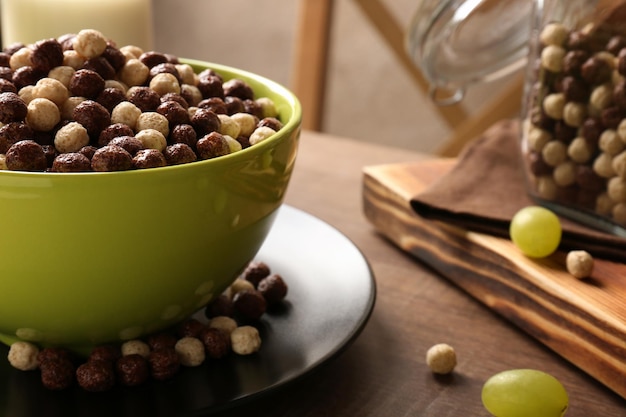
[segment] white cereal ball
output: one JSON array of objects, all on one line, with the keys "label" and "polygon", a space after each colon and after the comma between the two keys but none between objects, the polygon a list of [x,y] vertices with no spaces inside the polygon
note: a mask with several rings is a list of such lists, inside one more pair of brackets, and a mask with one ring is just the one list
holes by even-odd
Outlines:
[{"label": "white cereal ball", "polygon": [[606,189],[608,195],[614,202],[619,203],[626,203],[626,180],[616,176],[609,179],[607,186],[607,191]]},{"label": "white cereal ball", "polygon": [[227,316],[217,316],[210,319],[208,326],[211,328],[216,328],[223,331],[229,335],[238,327],[237,321],[232,318]]},{"label": "white cereal ball", "polygon": [[139,117],[142,113],[141,109],[134,104],[128,101],[123,101],[114,107],[111,113],[111,124],[120,123],[127,125],[134,131]]},{"label": "white cereal ball", "polygon": [[253,283],[243,278],[236,278],[233,282],[228,288],[228,293],[232,299],[233,296],[239,292],[246,290],[254,290],[255,288]]},{"label": "white cereal ball", "polygon": [[73,49],[84,58],[94,58],[100,56],[105,50],[107,46],[107,38],[100,32],[93,29],[84,29],[77,33],[73,40]]},{"label": "white cereal ball", "polygon": [[82,102],[87,100],[86,98],[78,96],[71,96],[60,106],[61,116],[63,120],[73,120],[73,114],[74,110],[78,104],[82,103]]},{"label": "white cereal ball", "polygon": [[241,131],[240,125],[234,120],[229,116],[225,114],[217,114],[220,121],[219,133],[224,134],[222,135],[227,135],[233,138],[237,138]]},{"label": "white cereal ball", "polygon": [[587,278],[592,275],[594,264],[594,260],[592,256],[587,252],[583,250],[575,250],[567,253],[566,259],[566,267],[569,273],[573,276],[579,279]]},{"label": "white cereal ball", "polygon": [[552,72],[558,73],[562,71],[563,65],[563,59],[566,53],[565,49],[563,47],[555,45],[549,45],[542,49],[541,56],[541,63],[544,68]]},{"label": "white cereal ball", "polygon": [[166,138],[169,134],[169,122],[167,118],[163,115],[159,113],[152,111],[148,111],[140,114],[136,121],[135,130],[138,131],[149,129],[157,130]]},{"label": "white cereal ball", "polygon": [[264,118],[268,117],[272,117],[276,118],[278,116],[278,112],[276,108],[275,103],[270,98],[266,97],[262,97],[255,100],[257,104],[261,107],[262,117]]},{"label": "white cereal ball", "polygon": [[205,360],[205,348],[203,342],[196,338],[192,337],[183,337],[177,341],[174,347],[180,361],[181,365],[188,367],[195,367],[201,365]]},{"label": "white cereal ball", "polygon": [[183,84],[193,85],[195,82],[195,73],[192,67],[188,64],[176,64],[175,67],[180,77]]},{"label": "white cereal ball", "polygon": [[552,134],[547,131],[543,129],[539,128],[533,126],[528,132],[527,137],[528,143],[530,148],[540,153],[544,146],[553,139]]},{"label": "white cereal ball", "polygon": [[249,138],[250,145],[254,145],[259,143],[267,139],[276,133],[276,131],[266,126],[262,126],[255,129]]},{"label": "white cereal ball", "polygon": [[605,129],[600,136],[598,145],[601,150],[611,156],[617,155],[626,147],[626,143],[623,142],[616,131],[617,130],[611,129]]},{"label": "white cereal ball", "polygon": [[552,140],[546,144],[543,148],[541,152],[543,158],[546,164],[550,166],[554,167],[565,161],[567,158],[567,145],[560,141],[556,140]]},{"label": "white cereal ball", "polygon": [[546,25],[542,30],[540,34],[540,38],[541,42],[545,45],[555,45],[559,46],[563,45],[568,36],[569,32],[567,28],[563,24],[554,22]]},{"label": "white cereal ball", "polygon": [[8,168],[6,164],[6,155],[4,154],[0,154],[0,170],[8,170]]},{"label": "white cereal ball", "polygon": [[122,68],[119,72],[120,81],[130,87],[134,86],[138,86],[144,84],[148,78],[150,69],[138,59],[133,58],[126,61],[126,62]]},{"label": "white cereal ball", "polygon": [[60,81],[56,79],[48,77],[46,77],[37,81],[32,91],[33,98],[46,98],[54,102],[57,106],[61,106],[69,97],[69,92],[65,85]]},{"label": "white cereal ball", "polygon": [[61,153],[78,152],[80,149],[89,144],[90,139],[86,128],[77,122],[69,122],[58,130],[56,134],[55,133],[54,144],[55,148]]},{"label": "white cereal ball", "polygon": [[60,110],[55,103],[48,99],[44,98],[35,98],[28,103],[26,121],[31,128],[36,131],[46,132],[51,130],[60,122],[61,118]]},{"label": "white cereal ball", "polygon": [[238,151],[242,150],[242,144],[232,137],[228,135],[223,135],[224,138],[228,144],[228,145],[230,149],[230,153],[238,152]]},{"label": "white cereal ball", "polygon": [[74,50],[67,50],[63,52],[63,66],[71,67],[75,70],[82,69],[85,63],[85,58],[80,55],[79,53]]},{"label": "white cereal ball", "polygon": [[611,164],[613,169],[617,175],[621,178],[626,180],[626,151],[622,151],[621,153],[612,158]]},{"label": "white cereal ball", "polygon": [[14,71],[22,67],[33,65],[31,59],[32,54],[32,50],[27,47],[23,47],[17,51],[12,54],[10,58],[9,63],[10,68]]},{"label": "white cereal ball", "polygon": [[614,221],[623,226],[626,226],[626,203],[616,203],[611,210],[611,214]]},{"label": "white cereal ball", "polygon": [[261,346],[261,339],[258,331],[254,326],[244,325],[237,328],[230,334],[232,351],[240,355],[248,355],[257,352]]},{"label": "white cereal ball", "polygon": [[154,149],[158,150],[162,152],[167,146],[167,141],[165,137],[162,133],[157,130],[153,129],[144,129],[136,133],[135,138],[141,141],[145,149]]},{"label": "white cereal ball", "polygon": [[232,115],[231,114],[231,118],[239,124],[240,128],[240,134],[248,138],[256,128],[258,121],[256,117],[248,113],[236,113]]},{"label": "white cereal ball", "polygon": [[602,152],[595,159],[592,166],[595,173],[604,178],[611,178],[616,174],[613,168],[612,163],[612,158],[609,154]]},{"label": "white cereal ball", "polygon": [[121,352],[123,356],[129,356],[127,355],[137,354],[145,358],[147,358],[150,354],[150,348],[148,344],[138,339],[130,340],[124,342],[121,346]]},{"label": "white cereal ball", "polygon": [[12,344],[9,349],[8,358],[9,362],[14,368],[25,371],[34,370],[38,368],[39,364],[38,359],[39,348],[35,345],[31,343],[22,341],[19,341]]},{"label": "white cereal ball", "polygon": [[457,362],[456,352],[452,346],[444,343],[438,343],[429,348],[426,354],[426,362],[431,371],[437,374],[448,374],[452,372],[456,366]]},{"label": "white cereal ball", "polygon": [[61,65],[50,70],[47,77],[55,79],[62,83],[68,89],[70,81],[76,70],[73,67]]},{"label": "white cereal ball", "polygon": [[565,105],[566,103],[565,95],[562,93],[554,93],[546,96],[543,101],[543,109],[546,114],[550,117],[554,119],[559,120],[563,119]]},{"label": "white cereal ball", "polygon": [[173,74],[167,73],[159,73],[150,80],[149,87],[158,94],[162,96],[168,93],[173,93],[180,94],[180,85],[177,78]]},{"label": "white cereal ball", "polygon": [[594,151],[593,147],[589,143],[588,141],[581,137],[576,137],[569,145],[567,150],[567,154],[571,160],[580,164],[585,163],[590,160],[593,155]]}]

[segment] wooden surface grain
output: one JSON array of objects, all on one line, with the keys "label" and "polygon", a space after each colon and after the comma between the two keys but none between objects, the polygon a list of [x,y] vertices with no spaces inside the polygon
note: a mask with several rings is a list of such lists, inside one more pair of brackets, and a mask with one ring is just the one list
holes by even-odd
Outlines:
[{"label": "wooden surface grain", "polygon": [[[460,416],[489,417],[480,400],[481,386],[489,376],[506,369],[531,367],[549,372],[563,382],[570,396],[570,409],[565,417],[626,417],[626,401],[515,326],[506,321],[416,258],[405,253],[376,230],[363,214],[362,200],[363,170],[365,166],[424,160],[424,156],[402,150],[370,145],[354,140],[303,132],[296,168],[286,199],[287,203],[310,213],[339,229],[359,247],[371,265],[377,281],[377,299],[371,318],[361,334],[343,353],[310,375],[270,395],[221,414],[225,416],[312,416],[456,417]],[[425,352],[431,345],[445,341],[456,348],[459,363],[454,373],[447,377],[434,377],[425,364]]]},{"label": "wooden surface grain", "polygon": [[626,265],[596,258],[593,274],[588,279],[577,280],[565,268],[565,252],[559,251],[544,259],[532,259],[523,255],[510,240],[470,231],[439,222],[430,221],[414,214],[410,206],[411,197],[429,186],[435,173],[442,175],[452,167],[453,161],[432,160],[419,163],[390,164],[366,167],[364,183],[364,202],[366,215],[382,233],[398,244],[405,251],[416,254],[428,264],[483,303],[591,375],[626,399],[626,280]]}]

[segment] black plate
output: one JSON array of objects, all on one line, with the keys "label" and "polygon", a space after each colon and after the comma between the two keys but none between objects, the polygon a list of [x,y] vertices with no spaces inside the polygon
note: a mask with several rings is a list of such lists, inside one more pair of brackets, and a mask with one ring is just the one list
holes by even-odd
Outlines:
[{"label": "black plate", "polygon": [[[13,417],[56,416],[62,417],[134,416],[198,416],[236,406],[242,402],[270,392],[306,374],[342,351],[360,332],[369,318],[375,299],[375,282],[367,261],[353,243],[337,230],[317,218],[289,206],[283,206],[271,232],[256,258],[267,263],[273,271],[281,274],[289,285],[289,292],[282,310],[267,313],[258,325],[263,341],[262,348],[258,353],[248,356],[231,355],[224,359],[209,361],[197,368],[184,368],[174,379],[163,382],[150,382],[135,388],[117,387],[106,393],[88,393],[77,387],[61,392],[49,391],[42,387],[37,371],[25,372],[13,369],[6,360],[0,359],[0,415]],[[4,346],[0,352],[5,357],[8,350]]]}]

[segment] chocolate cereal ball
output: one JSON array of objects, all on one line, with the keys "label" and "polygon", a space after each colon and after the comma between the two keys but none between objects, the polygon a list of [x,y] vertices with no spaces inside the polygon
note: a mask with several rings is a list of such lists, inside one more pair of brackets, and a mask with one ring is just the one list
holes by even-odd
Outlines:
[{"label": "chocolate cereal ball", "polygon": [[7,169],[17,171],[44,171],[47,167],[47,161],[45,153],[41,145],[32,140],[23,140],[12,145],[6,152],[6,161]]},{"label": "chocolate cereal ball", "polygon": [[197,160],[196,154],[191,147],[183,143],[176,143],[166,147],[163,153],[168,165],[175,165],[188,163],[193,162]]},{"label": "chocolate cereal ball", "polygon": [[121,171],[130,169],[132,166],[132,156],[127,151],[120,147],[108,145],[97,150],[94,154],[91,160],[91,166],[94,171],[103,172]]},{"label": "chocolate cereal ball", "polygon": [[172,348],[155,350],[151,352],[148,359],[150,366],[151,374],[154,379],[160,381],[170,379],[176,375],[180,368],[180,362],[177,354],[173,347]]},{"label": "chocolate cereal ball", "polygon": [[243,278],[251,282],[256,287],[262,279],[266,277],[271,273],[271,269],[266,263],[259,261],[253,261],[248,264],[242,275]]},{"label": "chocolate cereal ball", "polygon": [[278,274],[273,274],[265,278],[260,281],[257,287],[258,290],[263,296],[269,305],[275,304],[283,300],[288,292],[288,288],[285,282],[282,277]]},{"label": "chocolate cereal ball", "polygon": [[0,122],[4,124],[23,121],[26,117],[28,110],[26,104],[18,94],[10,92],[0,93]]},{"label": "chocolate cereal ball", "polygon": [[41,380],[44,387],[48,389],[57,391],[67,389],[74,383],[75,377],[75,367],[69,359],[58,358],[60,359],[52,359],[44,361],[40,361]]},{"label": "chocolate cereal ball", "polygon": [[118,136],[110,141],[108,145],[118,146],[124,149],[133,156],[138,152],[143,149],[143,143],[138,139],[132,136]]},{"label": "chocolate cereal ball", "polygon": [[231,344],[229,335],[225,332],[216,328],[209,328],[202,334],[202,341],[205,347],[207,357],[214,359],[218,359],[224,357],[230,352]]},{"label": "chocolate cereal ball", "polygon": [[236,293],[233,298],[234,309],[237,315],[247,320],[257,320],[265,313],[267,306],[267,302],[259,290],[244,290]]},{"label": "chocolate cereal ball", "polygon": [[55,39],[46,39],[36,42],[32,48],[31,59],[32,66],[37,70],[46,73],[50,71],[50,70],[63,64],[63,52],[61,44]]},{"label": "chocolate cereal ball", "polygon": [[87,69],[81,69],[76,71],[70,79],[69,90],[74,96],[79,96],[91,99],[96,99],[100,93],[104,90],[105,84],[104,80],[97,72]]},{"label": "chocolate cereal ball", "polygon": [[91,138],[97,139],[102,131],[111,124],[111,115],[105,107],[93,100],[85,100],[80,103],[74,108],[73,115],[73,119],[85,127],[88,133]]},{"label": "chocolate cereal ball", "polygon": [[150,376],[150,367],[147,359],[142,356],[142,355],[134,353],[134,354],[125,355],[116,362],[116,373],[120,383],[125,386],[135,386],[140,385],[146,381],[147,381]]},{"label": "chocolate cereal ball", "polygon": [[12,122],[0,127],[0,154],[5,154],[9,147],[15,143],[24,140],[34,140],[34,131],[25,122]]},{"label": "chocolate cereal ball", "polygon": [[199,139],[196,145],[197,154],[202,160],[210,159],[229,154],[231,152],[229,144],[224,135],[223,135],[218,132],[212,132]]},{"label": "chocolate cereal ball", "polygon": [[133,168],[137,169],[141,169],[156,168],[166,166],[167,162],[162,152],[156,149],[140,149],[135,155],[132,160]]},{"label": "chocolate cereal ball", "polygon": [[115,384],[115,373],[112,364],[101,360],[94,360],[81,364],[76,371],[76,379],[80,387],[90,392],[102,392],[110,390]]},{"label": "chocolate cereal ball", "polygon": [[70,152],[61,154],[55,157],[52,163],[51,172],[86,172],[91,171],[91,161],[84,155],[80,153],[76,152]]},{"label": "chocolate cereal ball", "polygon": [[113,123],[102,130],[98,138],[98,146],[102,147],[108,145],[111,140],[117,137],[126,136],[133,136],[134,132],[131,127],[123,123]]}]

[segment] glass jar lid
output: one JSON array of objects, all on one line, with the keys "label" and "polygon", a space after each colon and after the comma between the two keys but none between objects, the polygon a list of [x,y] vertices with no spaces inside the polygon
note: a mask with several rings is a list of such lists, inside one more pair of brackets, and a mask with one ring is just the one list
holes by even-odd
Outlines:
[{"label": "glass jar lid", "polygon": [[414,63],[418,66],[431,86],[431,98],[440,104],[454,104],[462,99],[468,86],[474,83],[490,81],[511,73],[524,65],[527,56],[533,20],[534,0],[450,0],[446,1],[430,0],[423,0],[413,18],[406,36],[407,49]]}]

